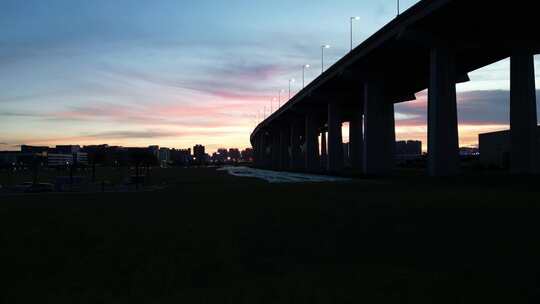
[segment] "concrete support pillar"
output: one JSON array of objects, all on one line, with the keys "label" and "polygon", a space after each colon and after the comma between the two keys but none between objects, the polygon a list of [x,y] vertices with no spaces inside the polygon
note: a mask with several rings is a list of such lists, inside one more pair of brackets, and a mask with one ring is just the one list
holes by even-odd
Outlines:
[{"label": "concrete support pillar", "polygon": [[363,161],[363,165],[364,173],[370,175],[385,175],[390,173],[394,166],[395,136],[394,104],[386,99],[383,92],[382,80],[369,80],[364,85],[364,109],[365,129]]},{"label": "concrete support pillar", "polygon": [[257,155],[258,151],[258,136],[255,136],[254,140],[255,142],[252,141],[251,144],[252,149],[253,153],[253,165],[256,166],[257,166],[258,159],[259,159]]},{"label": "concrete support pillar", "polygon": [[327,164],[327,157],[328,153],[327,146],[327,132],[323,130],[321,133],[321,153],[320,151],[321,166],[322,168],[326,168]]},{"label": "concrete support pillar", "polygon": [[261,141],[262,135],[261,137],[261,132],[260,132],[256,134],[254,140],[253,149],[254,163],[255,167],[260,167],[261,165],[262,156],[261,149],[262,142]]},{"label": "concrete support pillar", "polygon": [[312,171],[310,172],[318,171],[320,167],[319,165],[318,142],[318,134],[317,130],[318,128],[316,115],[312,112],[307,114],[305,118],[305,167],[306,171]]},{"label": "concrete support pillar", "polygon": [[271,168],[274,170],[279,170],[280,168],[280,151],[279,147],[280,143],[280,137],[279,132],[278,130],[274,128],[271,133],[272,142],[271,147],[271,157],[272,159],[271,164]]},{"label": "concrete support pillar", "polygon": [[428,91],[428,172],[430,176],[449,176],[459,174],[459,152],[456,95],[456,85],[455,56],[453,52],[447,48],[441,47],[436,47],[431,50],[430,59],[430,83]]},{"label": "concrete support pillar", "polygon": [[300,146],[301,146],[300,138],[301,134],[301,125],[297,122],[291,123],[290,140],[290,148],[291,152],[290,159],[290,168],[293,170],[298,170],[303,168],[303,164]]},{"label": "concrete support pillar", "polygon": [[328,103],[328,146],[327,169],[330,172],[338,172],[342,170],[344,166],[344,157],[342,135],[342,110],[340,105],[335,103]]},{"label": "concrete support pillar", "polygon": [[283,170],[288,170],[290,167],[289,146],[290,142],[290,126],[288,125],[283,125],[280,129],[280,169]]},{"label": "concrete support pillar", "polygon": [[362,169],[364,137],[363,139],[363,105],[359,103],[359,106],[352,109],[352,116],[349,123],[349,153],[351,165],[352,169],[356,171],[361,171]]},{"label": "concrete support pillar", "polygon": [[512,174],[531,174],[538,173],[539,166],[538,157],[538,136],[535,81],[534,60],[533,53],[525,50],[515,52],[510,59],[510,76],[511,80],[510,89],[510,167]]},{"label": "concrete support pillar", "polygon": [[269,164],[269,159],[267,151],[268,149],[268,138],[265,131],[262,131],[260,135],[260,150],[259,154],[260,156],[259,166],[262,167],[267,167]]}]

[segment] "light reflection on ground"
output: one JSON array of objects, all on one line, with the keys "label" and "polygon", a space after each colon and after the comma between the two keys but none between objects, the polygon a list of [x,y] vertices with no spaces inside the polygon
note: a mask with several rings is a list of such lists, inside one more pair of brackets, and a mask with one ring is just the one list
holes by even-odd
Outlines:
[{"label": "light reflection on ground", "polygon": [[221,171],[226,171],[233,176],[257,178],[265,180],[270,183],[290,183],[313,182],[340,182],[349,181],[352,179],[346,178],[329,176],[309,174],[285,172],[272,171],[268,170],[258,169],[240,166],[241,167],[226,166],[216,170]]}]

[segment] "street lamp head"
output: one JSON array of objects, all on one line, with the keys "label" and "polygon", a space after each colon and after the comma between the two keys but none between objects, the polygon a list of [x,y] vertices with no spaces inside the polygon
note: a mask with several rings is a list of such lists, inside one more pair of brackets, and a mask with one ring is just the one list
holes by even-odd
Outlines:
[{"label": "street lamp head", "polygon": [[360,20],[360,17],[356,16],[355,17],[351,17],[351,20]]},{"label": "street lamp head", "polygon": [[295,80],[296,79],[292,78],[291,77],[290,82],[295,82]]},{"label": "street lamp head", "polygon": [[307,64],[303,66],[306,68],[310,68],[310,66],[311,65]]},{"label": "street lamp head", "polygon": [[326,44],[327,45],[323,45],[320,47],[328,49],[329,47],[330,49],[330,45]]}]

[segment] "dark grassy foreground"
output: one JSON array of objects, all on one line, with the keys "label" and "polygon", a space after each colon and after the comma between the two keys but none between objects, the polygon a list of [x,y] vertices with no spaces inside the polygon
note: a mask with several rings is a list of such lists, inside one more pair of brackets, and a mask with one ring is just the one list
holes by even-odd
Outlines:
[{"label": "dark grassy foreground", "polygon": [[3,279],[0,303],[382,303],[532,303],[539,299],[540,233],[540,184],[538,179],[469,177],[452,180],[431,180],[423,178],[398,178],[391,180],[367,180],[338,184],[302,184],[272,185],[256,180],[235,178],[209,169],[171,169],[169,179],[172,184],[166,191],[137,193],[55,194],[0,196],[0,221],[1,229],[0,272]]}]

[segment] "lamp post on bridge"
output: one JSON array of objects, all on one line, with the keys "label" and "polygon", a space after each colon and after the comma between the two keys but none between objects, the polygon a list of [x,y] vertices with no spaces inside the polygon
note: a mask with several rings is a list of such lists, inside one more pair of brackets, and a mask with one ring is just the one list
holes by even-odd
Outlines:
[{"label": "lamp post on bridge", "polygon": [[280,108],[281,98],[281,93],[285,92],[284,91],[284,89],[280,89],[278,95],[278,100],[279,106]]},{"label": "lamp post on bridge", "polygon": [[289,93],[288,91],[289,97],[289,101],[291,97],[291,83],[295,82],[295,79],[293,78],[289,80]]},{"label": "lamp post on bridge", "polygon": [[302,88],[306,87],[305,86],[305,70],[306,68],[310,68],[310,65],[309,64],[305,64],[304,66],[303,64],[302,71]]},{"label": "lamp post on bridge", "polygon": [[[275,102],[276,101],[276,97],[273,97],[272,100],[272,102]],[[279,108],[279,105],[277,109],[276,107],[276,112]]]},{"label": "lamp post on bridge", "polygon": [[330,48],[330,45],[326,45],[328,44],[324,45],[321,45],[321,74],[323,73],[324,69],[324,49],[326,49]]},{"label": "lamp post on bridge", "polygon": [[360,17],[356,16],[357,17],[350,17],[350,48],[351,52],[353,48],[353,21],[358,20],[360,20]]},{"label": "lamp post on bridge", "polygon": [[401,15],[400,14],[400,0],[397,0],[397,16]]}]

